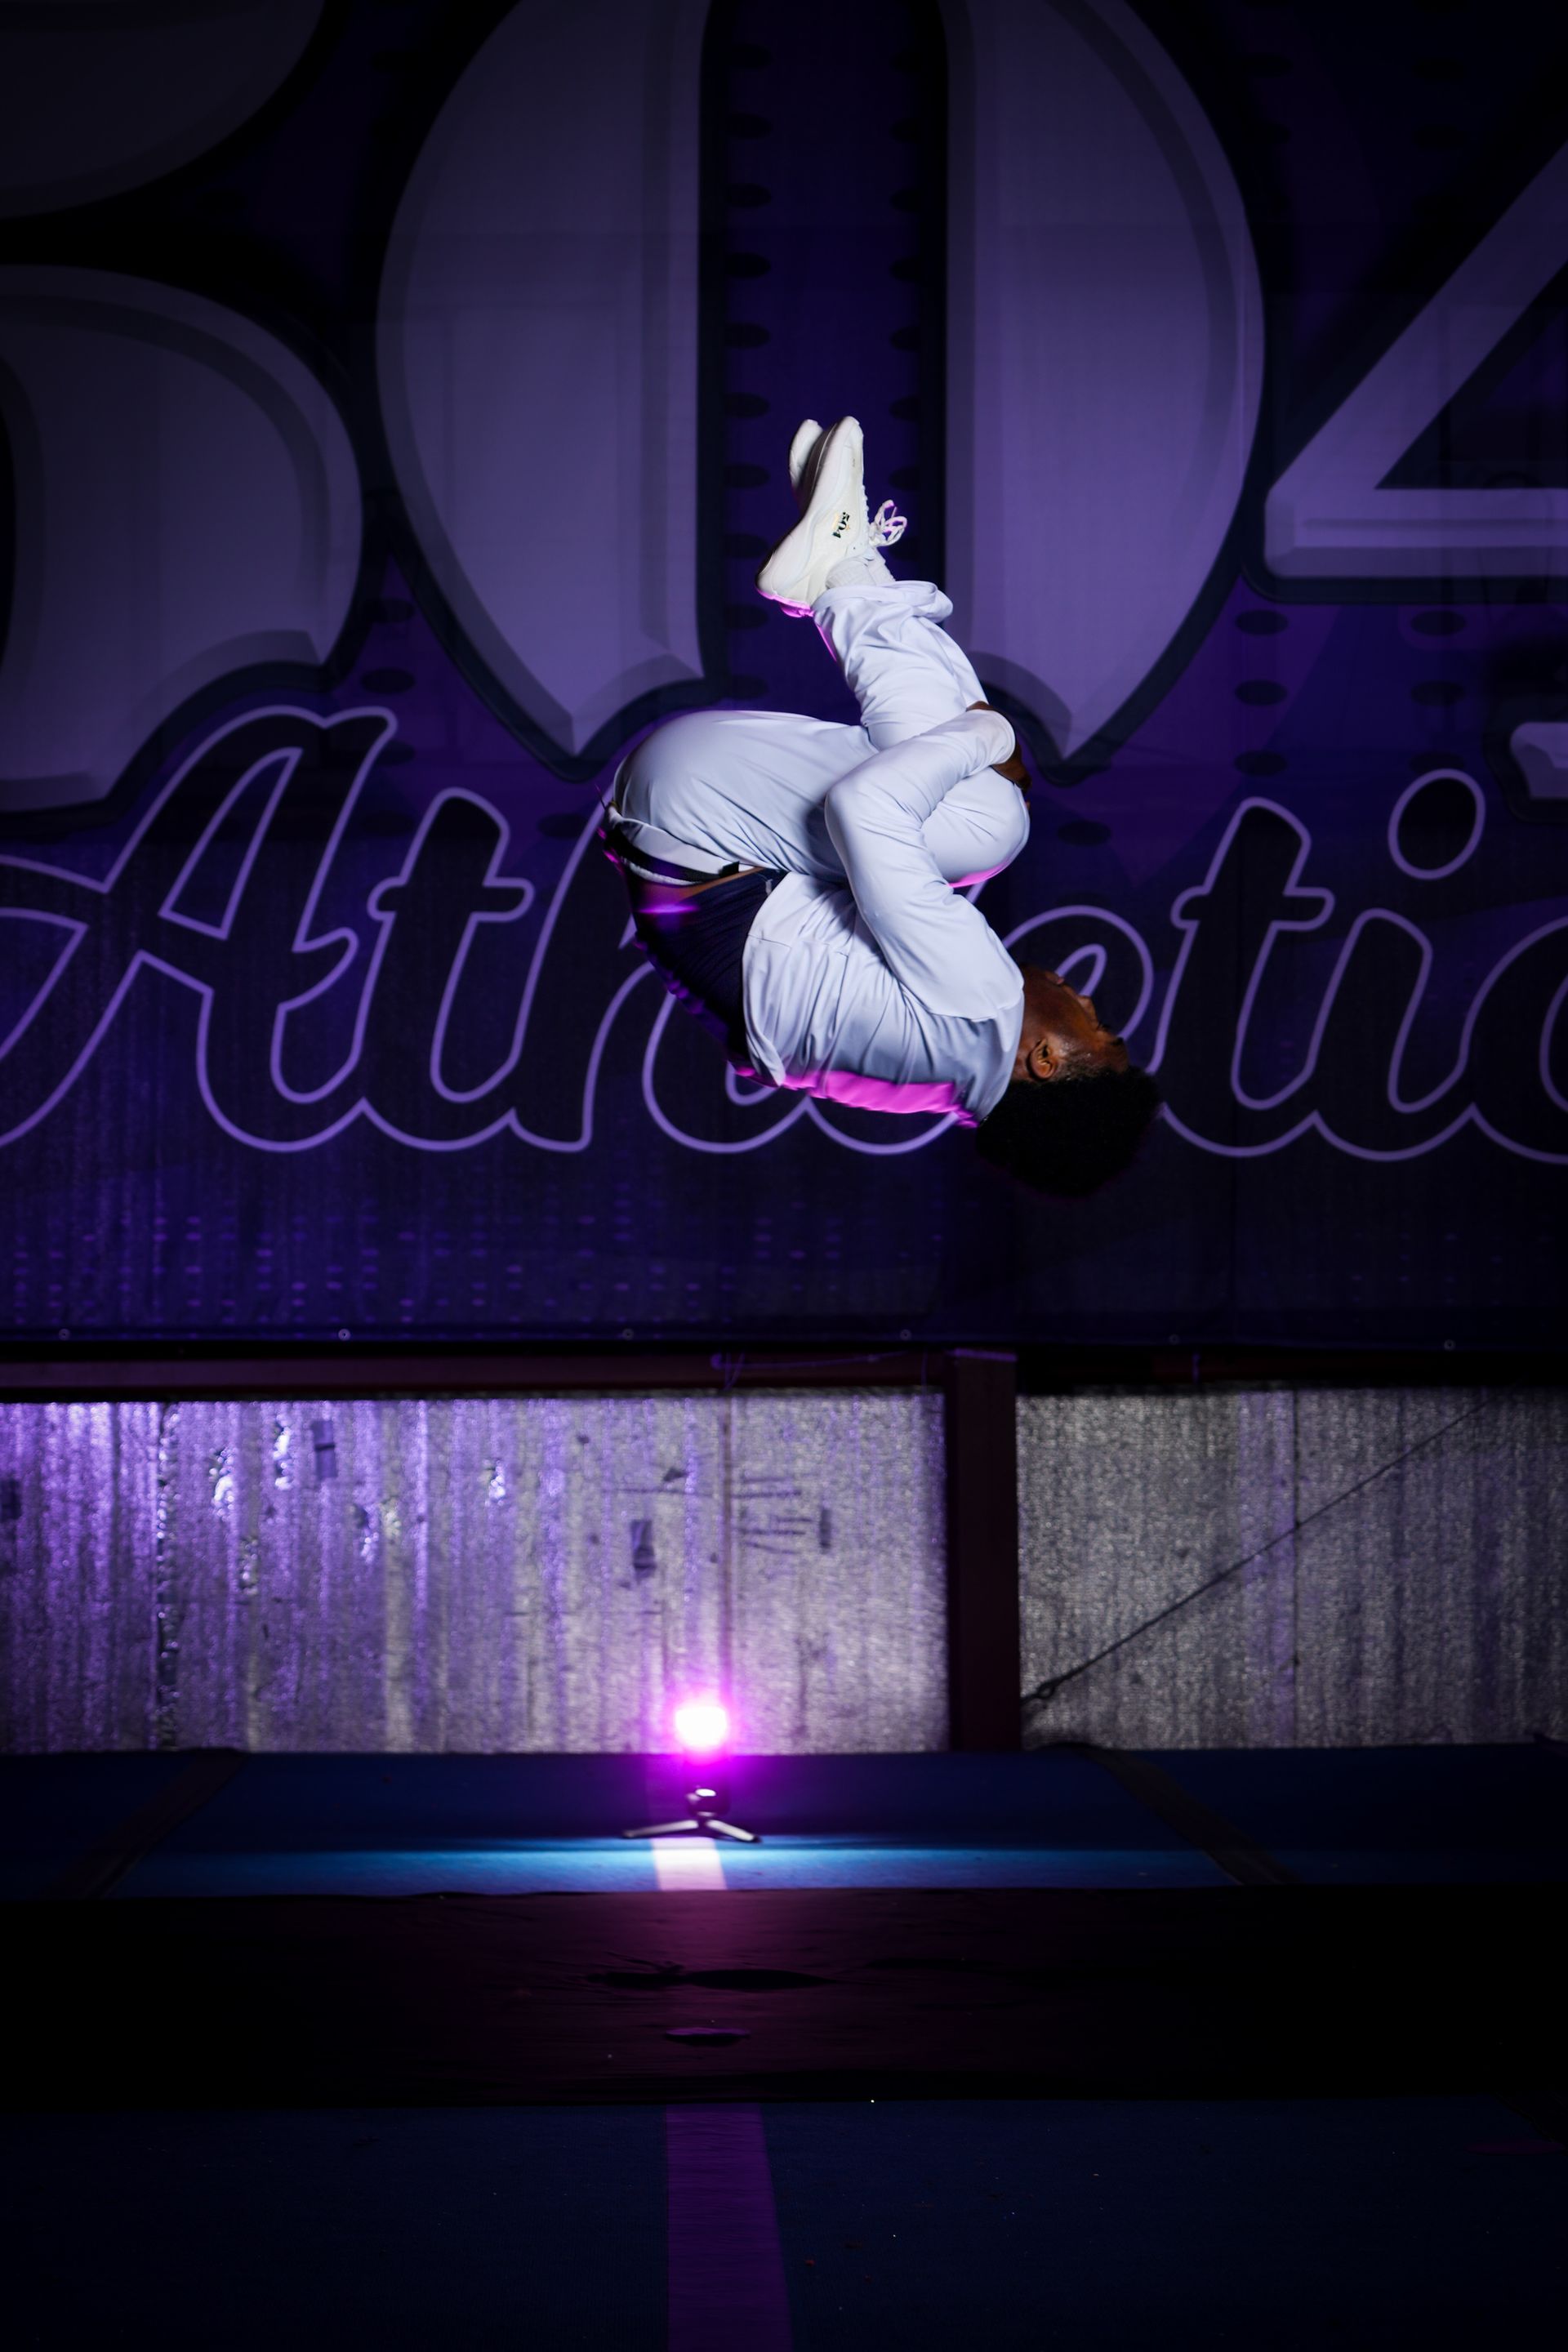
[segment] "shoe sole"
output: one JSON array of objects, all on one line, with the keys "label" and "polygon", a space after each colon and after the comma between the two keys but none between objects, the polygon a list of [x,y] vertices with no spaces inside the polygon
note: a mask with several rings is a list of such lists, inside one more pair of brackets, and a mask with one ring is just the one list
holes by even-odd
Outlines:
[{"label": "shoe sole", "polygon": [[823,566],[831,545],[854,529],[856,494],[864,501],[861,486],[862,435],[857,420],[846,418],[829,429],[820,446],[810,500],[797,525],[779,542],[755,576],[759,593],[797,616],[808,614],[815,600],[802,600],[801,588]]}]

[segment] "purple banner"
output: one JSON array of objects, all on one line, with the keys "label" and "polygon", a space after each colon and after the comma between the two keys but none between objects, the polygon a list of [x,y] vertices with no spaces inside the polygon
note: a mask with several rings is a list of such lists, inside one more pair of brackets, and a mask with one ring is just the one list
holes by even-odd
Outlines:
[{"label": "purple banner", "polygon": [[[182,23],[158,47],[85,35],[55,76],[28,51],[38,114],[119,82],[114,133],[16,144],[0,264],[0,404],[15,505],[0,697],[0,1168],[11,1202],[14,1335],[839,1337],[1538,1346],[1562,1328],[1568,1123],[1568,163],[1525,32],[1445,15],[1409,57],[1370,40],[1363,10],[1007,0],[837,10],[596,0],[571,12],[406,10],[297,11],[245,59]],[[912,516],[897,568],[945,582],[987,692],[1012,715],[1039,772],[1028,850],[979,900],[1009,945],[1090,991],[1167,1098],[1131,1175],[1071,1210],[1014,1194],[948,1122],[853,1111],[742,1082],[664,994],[628,934],[624,890],[594,842],[599,803],[628,745],[678,708],[852,709],[815,634],[756,600],[750,577],[792,512],[784,455],[801,415],[863,420],[870,488]],[[854,131],[822,100],[826,54]]]}]

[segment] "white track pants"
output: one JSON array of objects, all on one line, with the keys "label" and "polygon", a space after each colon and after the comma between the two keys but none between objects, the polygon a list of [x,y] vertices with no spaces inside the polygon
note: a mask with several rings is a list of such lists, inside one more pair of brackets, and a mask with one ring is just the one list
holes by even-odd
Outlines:
[{"label": "white track pants", "polygon": [[[613,803],[632,838],[653,854],[708,870],[733,862],[842,880],[844,866],[828,833],[823,808],[830,788],[869,759],[954,718],[983,698],[981,687],[966,656],[941,625],[952,614],[951,603],[930,583],[909,582],[829,590],[814,608],[814,621],[855,695],[862,716],[858,728],[789,713],[717,711],[685,714],[660,727],[628,756],[616,778]],[[923,842],[943,879],[954,885],[975,882],[1012,863],[1028,838],[1028,816],[1020,791],[991,768],[954,784],[923,824]]]}]

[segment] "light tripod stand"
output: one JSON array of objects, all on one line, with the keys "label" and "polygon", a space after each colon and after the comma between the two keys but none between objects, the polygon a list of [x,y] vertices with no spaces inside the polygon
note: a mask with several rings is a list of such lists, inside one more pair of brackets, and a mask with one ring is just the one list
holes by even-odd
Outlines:
[{"label": "light tripod stand", "polygon": [[758,1833],[721,1818],[728,1801],[724,1785],[698,1779],[728,1747],[731,1734],[728,1710],[716,1696],[687,1698],[674,1708],[671,1719],[677,1741],[694,1777],[684,1799],[689,1811],[679,1819],[624,1831],[626,1839],[659,1838],[684,1835],[720,1837],[748,1843],[761,1843]]},{"label": "light tripod stand", "polygon": [[621,1835],[631,1840],[688,1834],[721,1837],[742,1843],[762,1843],[758,1833],[720,1817],[719,1809],[727,1802],[727,1794],[721,1787],[697,1785],[686,1791],[687,1815],[673,1821],[624,1831]]}]

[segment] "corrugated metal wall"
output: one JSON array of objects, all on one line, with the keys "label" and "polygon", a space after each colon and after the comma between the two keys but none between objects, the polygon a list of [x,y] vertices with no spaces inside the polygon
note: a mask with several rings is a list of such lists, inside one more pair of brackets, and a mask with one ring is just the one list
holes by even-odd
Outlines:
[{"label": "corrugated metal wall", "polygon": [[734,1696],[742,1746],[760,1751],[935,1748],[946,1741],[942,1404],[936,1396],[838,1392],[333,1403],[21,1404],[0,1408],[0,1740],[13,1750],[227,1744],[257,1749],[630,1750],[664,1747],[668,1700],[679,1689],[717,1677]]},{"label": "corrugated metal wall", "polygon": [[[663,1745],[667,1702],[680,1686],[718,1676],[734,1692],[747,1748],[780,1751],[934,1748],[946,1739],[942,1406],[935,1395],[795,1393],[435,1402],[20,1405],[0,1408],[0,1743],[22,1750],[219,1743],[269,1749],[635,1749]],[[1026,1738],[1155,1747],[1503,1740],[1568,1731],[1568,1395],[1553,1391],[1277,1389],[1085,1392],[1019,1402]]]},{"label": "corrugated metal wall", "polygon": [[1568,1733],[1568,1395],[1552,1391],[1268,1389],[1090,1392],[1022,1400],[1019,1407],[1026,1742],[1076,1738],[1131,1747],[1339,1745],[1496,1741]]}]

